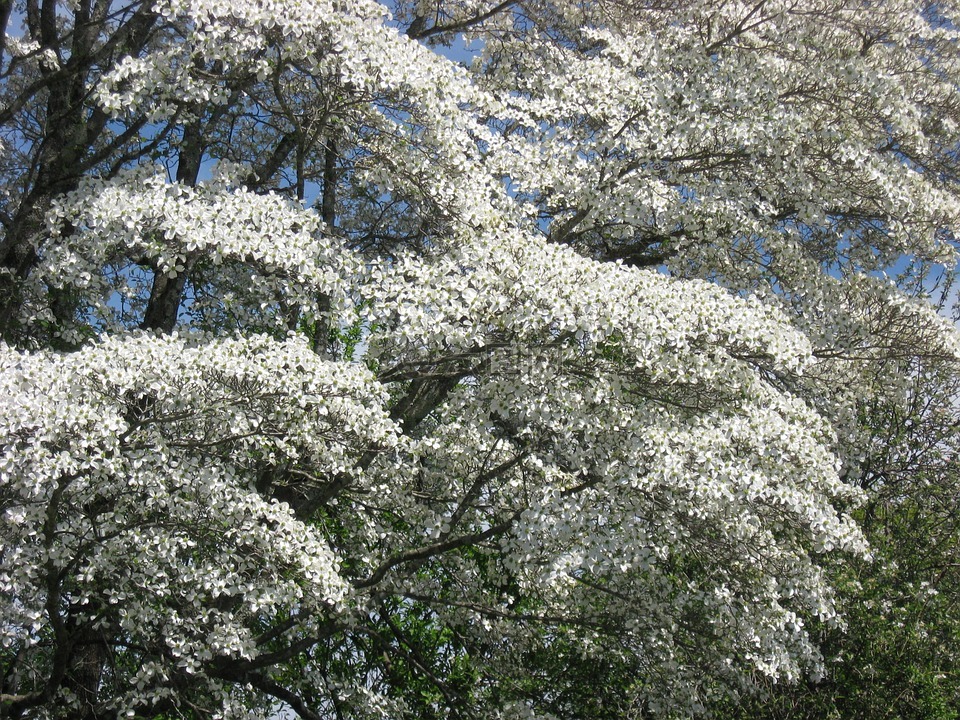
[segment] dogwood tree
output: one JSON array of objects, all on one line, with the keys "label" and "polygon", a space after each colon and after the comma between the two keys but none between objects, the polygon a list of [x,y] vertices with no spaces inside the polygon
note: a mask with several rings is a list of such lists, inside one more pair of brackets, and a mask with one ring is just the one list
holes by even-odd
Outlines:
[{"label": "dogwood tree", "polygon": [[[163,0],[143,2],[29,0],[3,4],[0,316],[0,645],[2,713],[11,717],[269,717],[282,706],[305,718],[690,716],[767,683],[820,677],[825,670],[812,625],[843,626],[827,566],[871,555],[852,513],[863,500],[878,407],[894,412],[918,402],[909,368],[932,363],[953,378],[960,346],[956,331],[924,298],[950,278],[958,213],[958,9],[951,3],[848,3],[841,0],[665,3],[498,1],[396,2]],[[468,64],[453,61],[450,46],[474,48]]]}]

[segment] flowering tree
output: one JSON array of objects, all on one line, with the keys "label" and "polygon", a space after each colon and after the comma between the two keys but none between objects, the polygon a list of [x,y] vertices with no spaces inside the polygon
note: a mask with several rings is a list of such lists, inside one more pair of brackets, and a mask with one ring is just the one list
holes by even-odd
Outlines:
[{"label": "flowering tree", "polygon": [[[921,366],[950,384],[960,349],[956,330],[924,298],[948,281],[959,213],[956,156],[960,134],[958,9],[952,4],[809,2],[649,3],[518,0],[414,3],[175,0],[132,2],[27,0],[19,17],[4,3],[0,244],[0,590],[0,708],[9,717],[268,717],[283,705],[305,718],[691,716],[762,685],[823,675],[814,626],[841,627],[833,568],[870,559],[854,513],[874,481],[895,495],[896,476],[877,475],[878,419],[912,411],[932,386],[912,382]],[[950,428],[952,403],[940,401],[916,428]],[[476,48],[469,69],[450,61],[438,48],[465,42]]]}]

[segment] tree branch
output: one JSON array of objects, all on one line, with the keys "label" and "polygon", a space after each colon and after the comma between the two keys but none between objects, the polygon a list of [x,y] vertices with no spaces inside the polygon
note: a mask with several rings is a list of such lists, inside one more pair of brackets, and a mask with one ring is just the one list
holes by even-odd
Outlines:
[{"label": "tree branch", "polygon": [[446,33],[461,32],[492,17],[497,14],[517,4],[520,0],[504,0],[487,11],[462,20],[443,25],[434,25],[430,27],[425,27],[425,16],[418,15],[410,25],[406,34],[413,39],[422,39],[436,35]]},{"label": "tree branch", "polygon": [[478,543],[507,532],[524,510],[518,510],[505,520],[481,532],[446,540],[427,546],[406,551],[389,559],[383,563],[367,578],[353,583],[354,587],[358,589],[366,588],[374,585],[381,581],[391,569],[405,563],[428,559],[436,555]]}]

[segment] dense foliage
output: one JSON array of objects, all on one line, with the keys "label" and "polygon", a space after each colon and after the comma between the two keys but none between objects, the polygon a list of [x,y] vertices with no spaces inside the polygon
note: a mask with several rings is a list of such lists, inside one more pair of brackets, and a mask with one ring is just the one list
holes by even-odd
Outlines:
[{"label": "dense foliage", "polygon": [[459,0],[381,4],[368,0],[3,1],[0,70],[0,715],[12,717],[269,717],[283,707],[304,718],[818,716],[956,717],[960,634],[957,505],[959,334],[948,318],[960,206],[960,9],[953,3],[806,1]]}]

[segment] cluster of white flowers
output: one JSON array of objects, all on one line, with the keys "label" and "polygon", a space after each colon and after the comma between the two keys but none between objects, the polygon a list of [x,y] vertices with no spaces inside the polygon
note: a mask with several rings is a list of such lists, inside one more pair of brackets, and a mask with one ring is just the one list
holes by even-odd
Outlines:
[{"label": "cluster of white flowers", "polygon": [[[677,8],[642,13],[626,28],[610,27],[583,31],[597,52],[582,55],[535,32],[508,36],[486,46],[481,81],[508,106],[501,110],[519,131],[502,143],[494,161],[523,190],[569,211],[589,210],[576,229],[581,233],[601,229],[613,239],[666,236],[680,227],[684,252],[676,255],[675,271],[697,262],[739,284],[756,269],[739,240],[753,237],[782,280],[813,277],[801,261],[818,259],[809,252],[814,227],[844,216],[874,224],[869,233],[854,232],[839,220],[830,244],[846,240],[844,265],[870,271],[908,252],[939,260],[951,258],[951,249],[933,229],[958,223],[960,203],[935,175],[919,169],[939,152],[924,134],[921,110],[950,102],[958,59],[948,51],[933,59],[915,52],[919,36],[938,46],[957,34],[951,27],[932,27],[908,2],[885,7],[906,39],[902,44],[887,42],[873,52],[857,52],[864,32],[855,15],[816,4],[794,13],[789,3],[765,3],[754,18],[749,3],[729,3],[714,13],[705,3],[687,3],[690,26],[677,22]],[[722,42],[744,16],[750,29]],[[709,17],[712,36],[703,37],[696,18]],[[783,233],[784,218],[797,225],[797,233]],[[829,24],[812,20],[820,14],[835,18]],[[946,131],[956,141],[956,127]]]},{"label": "cluster of white flowers", "polygon": [[[344,5],[332,0],[306,0],[241,4],[208,0],[158,2],[155,10],[177,30],[169,42],[145,57],[127,58],[103,77],[97,90],[102,108],[113,115],[143,111],[153,119],[170,116],[184,107],[208,108],[231,101],[230,78],[251,76],[265,82],[293,68],[334,88],[343,88],[343,113],[353,115],[351,125],[369,125],[378,131],[353,138],[379,161],[358,168],[369,183],[375,183],[382,168],[393,166],[389,184],[396,189],[406,188],[416,194],[424,190],[439,207],[458,213],[470,224],[490,221],[488,197],[500,186],[497,180],[479,169],[479,143],[491,145],[496,137],[467,108],[485,103],[486,95],[472,84],[465,71],[384,24],[387,9],[373,0]],[[208,64],[221,68],[216,74],[197,70]],[[355,96],[374,101],[359,105],[350,99]],[[314,99],[317,104],[338,103],[326,97]],[[297,101],[310,105],[310,95]]]},{"label": "cluster of white flowers", "polygon": [[[214,182],[193,188],[170,182],[148,168],[122,173],[109,181],[89,180],[59,200],[49,212],[43,246],[43,262],[33,280],[41,296],[45,286],[79,292],[88,302],[83,319],[89,322],[92,313],[106,328],[121,329],[139,318],[156,273],[172,278],[192,268],[194,298],[189,308],[196,325],[210,325],[224,314],[247,326],[254,315],[266,326],[284,326],[289,320],[281,314],[280,303],[297,307],[304,318],[318,317],[318,296],[324,295],[330,304],[324,312],[344,310],[349,289],[345,284],[359,264],[323,226],[317,215],[278,195],[260,195]],[[32,321],[51,317],[31,306]],[[135,272],[136,267],[149,267],[150,273]]]},{"label": "cluster of white flowers", "polygon": [[[545,615],[575,613],[633,628],[618,640],[640,655],[676,664],[670,680],[649,691],[650,698],[685,697],[696,672],[678,662],[696,630],[683,624],[683,617],[696,612],[724,637],[704,652],[785,680],[821,665],[798,612],[834,621],[833,596],[810,557],[836,549],[865,553],[865,544],[851,517],[836,513],[833,501],[856,502],[858,494],[839,480],[834,431],[805,401],[784,391],[780,378],[797,382],[813,351],[808,341],[779,311],[696,280],[679,282],[654,271],[600,263],[520,234],[486,237],[430,260],[412,256],[370,273],[371,354],[383,360],[383,374],[459,373],[463,380],[439,412],[435,429],[373,468],[381,479],[375,490],[389,514],[369,517],[365,537],[389,556],[400,546],[475,532],[515,517],[499,546],[499,562],[521,593],[538,597]],[[418,484],[433,504],[409,493],[411,461],[416,463]],[[415,581],[420,596],[440,593],[429,576]],[[594,608],[597,582],[614,595]],[[499,604],[477,586],[474,602]],[[389,519],[397,511],[408,521],[401,529]],[[470,577],[479,571],[463,561],[459,570]]]},{"label": "cluster of white flowers", "polygon": [[[201,673],[217,657],[255,658],[262,650],[256,630],[273,617],[304,616],[290,631],[310,631],[322,617],[340,612],[347,593],[338,558],[319,528],[297,518],[289,506],[258,493],[252,477],[304,467],[317,478],[349,474],[362,453],[395,445],[395,431],[382,406],[386,399],[369,373],[360,367],[324,362],[296,337],[281,343],[259,336],[238,340],[132,335],[103,341],[71,355],[29,354],[2,347],[0,446],[0,484],[4,500],[0,578],[2,645],[39,643],[61,607],[79,608],[79,620],[119,631],[131,645],[163,649],[160,655],[187,673]],[[157,666],[148,675],[138,674],[129,701],[133,707],[162,687],[169,672]]]},{"label": "cluster of white flowers", "polygon": [[455,250],[435,258],[407,257],[370,271],[372,302],[366,314],[370,322],[394,331],[378,335],[372,352],[400,358],[408,364],[420,355],[426,360],[438,351],[464,352],[503,340],[524,348],[568,336],[593,348],[612,342],[631,355],[635,369],[677,381],[696,376],[707,385],[712,380],[711,367],[731,368],[723,357],[742,355],[769,358],[775,368],[800,372],[812,352],[806,337],[790,328],[783,314],[752,299],[737,299],[714,285],[699,281],[678,282],[652,270],[640,270],[589,260],[569,250],[519,232],[506,232],[463,241]]}]

